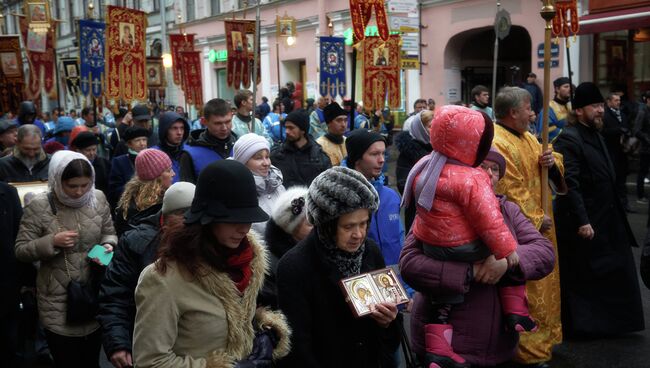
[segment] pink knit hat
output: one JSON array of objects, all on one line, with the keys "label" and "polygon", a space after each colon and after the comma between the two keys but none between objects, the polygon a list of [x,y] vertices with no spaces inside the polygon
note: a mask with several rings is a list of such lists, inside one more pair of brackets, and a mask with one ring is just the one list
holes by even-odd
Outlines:
[{"label": "pink knit hat", "polygon": [[164,172],[172,167],[172,162],[166,153],[156,149],[145,149],[138,153],[135,160],[135,165],[136,175],[143,180],[153,180],[158,177]]}]

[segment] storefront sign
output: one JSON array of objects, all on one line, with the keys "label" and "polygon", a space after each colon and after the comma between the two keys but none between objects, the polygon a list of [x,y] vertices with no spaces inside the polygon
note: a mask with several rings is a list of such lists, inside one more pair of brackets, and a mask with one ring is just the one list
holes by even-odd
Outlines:
[{"label": "storefront sign", "polygon": [[[352,28],[347,28],[343,33],[345,40],[345,45],[351,46],[353,43],[353,32]],[[377,36],[379,35],[377,26],[371,25],[366,27],[365,31],[365,35],[366,37],[371,36]],[[391,34],[399,34],[399,32],[395,31],[391,31]]]},{"label": "storefront sign", "polygon": [[408,13],[417,12],[418,0],[388,0],[388,10],[393,13]]},{"label": "storefront sign", "polygon": [[415,35],[403,35],[402,38],[402,51],[403,51],[409,54],[418,54],[419,52],[419,38],[417,34]]},{"label": "storefront sign", "polygon": [[390,16],[390,24],[391,30],[406,33],[419,32],[419,19],[417,18],[401,16]]},{"label": "storefront sign", "polygon": [[222,62],[227,61],[227,50],[215,50],[213,49],[209,51],[208,56],[208,60],[212,63]]},{"label": "storefront sign", "polygon": [[401,69],[408,70],[419,70],[420,66],[419,56],[417,55],[403,55],[401,59]]}]

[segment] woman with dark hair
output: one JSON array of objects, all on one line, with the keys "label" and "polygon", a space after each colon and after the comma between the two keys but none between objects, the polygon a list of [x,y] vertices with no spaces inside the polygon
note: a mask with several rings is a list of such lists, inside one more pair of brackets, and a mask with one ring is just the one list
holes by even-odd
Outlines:
[{"label": "woman with dark hair", "polygon": [[135,296],[137,310],[134,333],[133,354],[137,367],[271,367],[272,361],[287,354],[289,350],[289,330],[283,314],[256,307],[256,298],[262,286],[267,268],[267,257],[265,249],[249,231],[253,222],[267,221],[268,217],[258,205],[254,179],[248,169],[242,164],[233,160],[220,160],[209,165],[200,173],[191,209],[185,214],[185,222],[173,225],[165,231],[159,251],[159,259],[142,271]]},{"label": "woman with dark hair", "polygon": [[307,237],[283,256],[279,263],[277,273],[277,289],[279,305],[289,321],[293,331],[292,351],[286,362],[286,367],[396,367],[395,355],[399,342],[399,330],[396,322],[397,306],[391,303],[381,303],[370,306],[372,313],[362,318],[355,318],[339,285],[341,279],[386,267],[379,247],[367,236],[371,212],[377,211],[379,198],[375,189],[359,172],[343,167],[334,167],[317,176],[309,187],[306,201],[308,221],[316,227]]},{"label": "woman with dark hair", "polygon": [[73,316],[68,314],[67,289],[71,281],[93,284],[99,280],[93,271],[91,267],[100,267],[91,263],[87,256],[90,249],[97,244],[103,245],[107,252],[111,252],[117,241],[110,214],[110,210],[104,194],[94,188],[95,173],[91,164],[83,154],[69,151],[59,151],[51,158],[48,175],[48,192],[36,195],[26,207],[16,242],[16,258],[24,262],[41,261],[37,277],[37,295],[40,320],[45,329],[47,341],[56,367],[97,367],[101,341],[99,325],[92,317],[79,321],[72,321]]}]

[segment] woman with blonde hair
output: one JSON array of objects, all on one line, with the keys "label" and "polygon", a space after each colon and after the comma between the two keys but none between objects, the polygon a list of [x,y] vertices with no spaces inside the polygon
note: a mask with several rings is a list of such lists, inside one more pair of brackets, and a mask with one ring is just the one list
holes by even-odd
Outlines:
[{"label": "woman with blonde hair", "polygon": [[174,173],[172,167],[172,163],[167,154],[159,150],[153,149],[146,149],[138,153],[135,160],[135,174],[126,185],[123,193],[116,208],[115,227],[118,235],[122,234],[129,229],[141,219],[156,213],[161,209],[163,197],[166,190],[171,186]]}]

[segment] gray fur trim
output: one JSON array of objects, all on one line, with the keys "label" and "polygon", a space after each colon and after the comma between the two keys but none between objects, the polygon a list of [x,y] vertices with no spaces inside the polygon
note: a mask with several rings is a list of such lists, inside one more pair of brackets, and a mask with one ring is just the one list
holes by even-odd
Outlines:
[{"label": "gray fur trim", "polygon": [[372,211],[376,211],[379,205],[379,198],[375,189],[362,174],[356,171],[345,167],[338,166],[328,169],[315,178],[309,188],[307,199],[307,215],[310,222],[315,226],[319,226],[343,215],[359,209],[366,208]]}]

